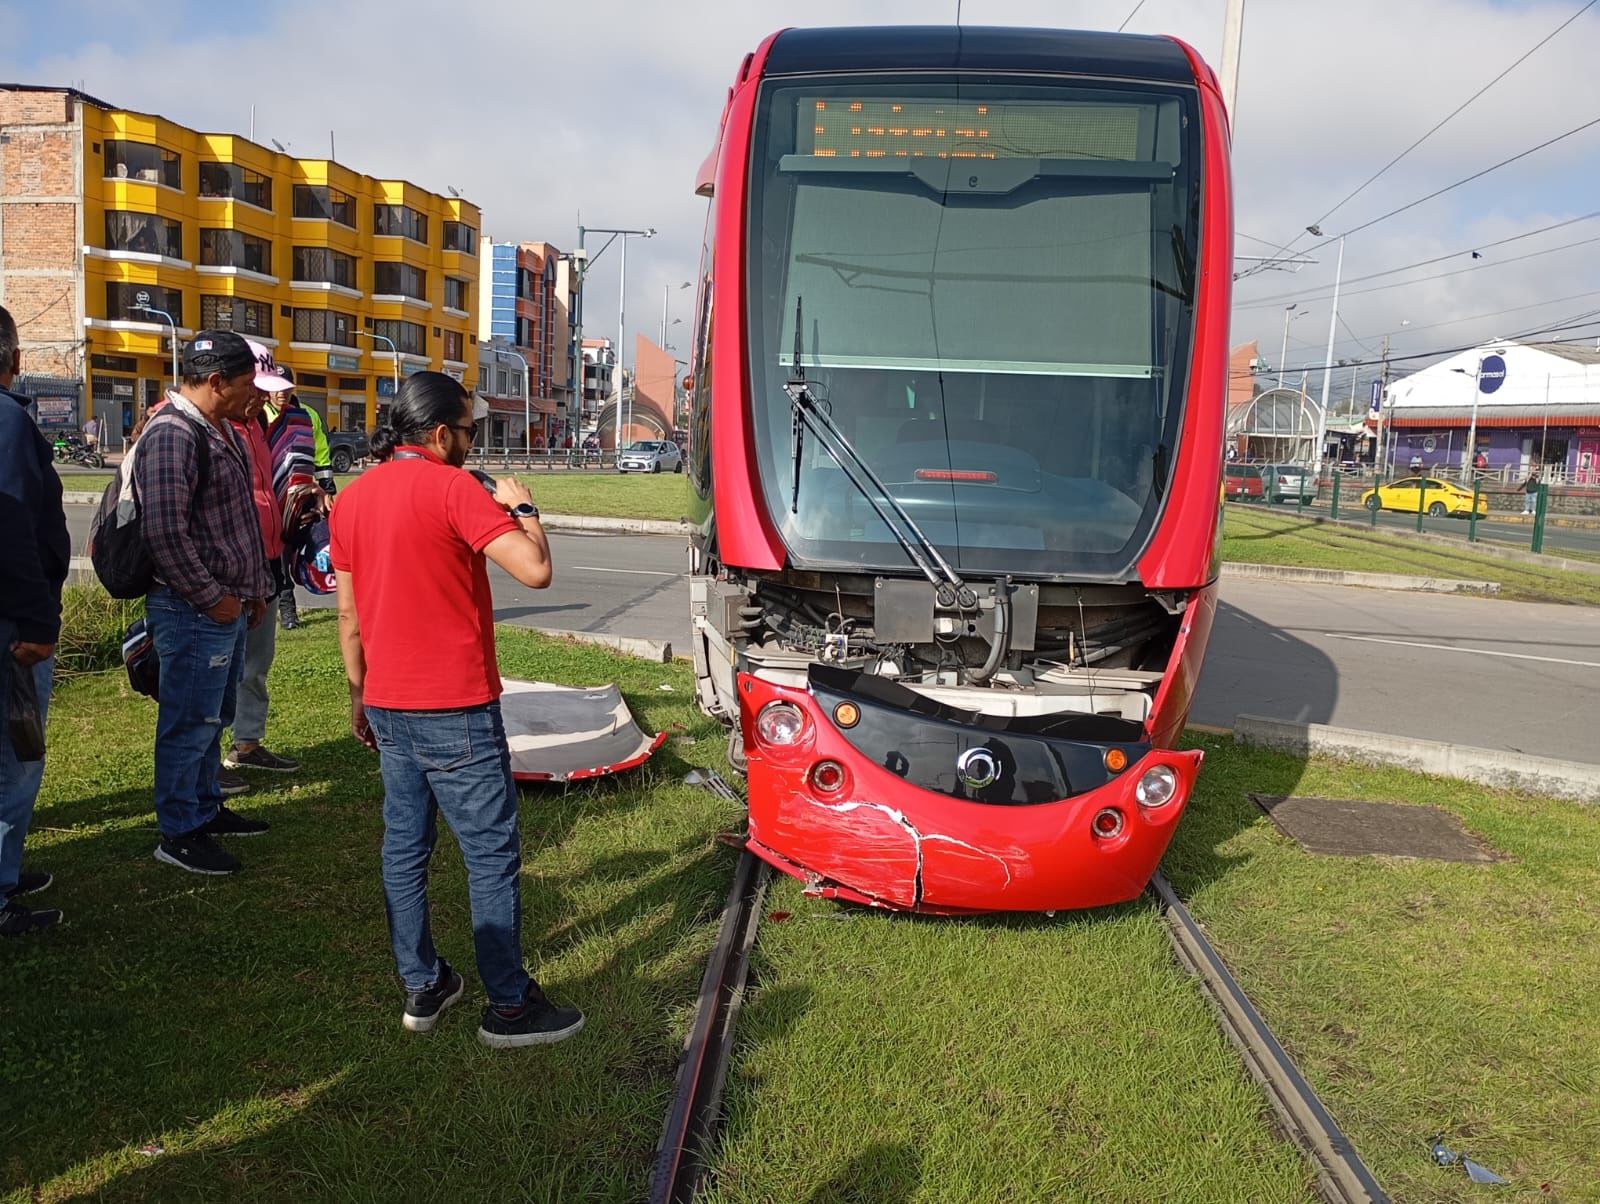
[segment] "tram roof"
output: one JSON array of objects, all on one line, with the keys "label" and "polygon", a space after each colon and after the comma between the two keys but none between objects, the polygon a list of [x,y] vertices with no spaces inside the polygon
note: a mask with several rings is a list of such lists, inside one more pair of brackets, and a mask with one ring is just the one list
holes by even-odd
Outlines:
[{"label": "tram roof", "polygon": [[887,26],[787,29],[775,39],[765,64],[764,75],[788,75],[846,71],[951,69],[1044,72],[1115,77],[1190,84],[1196,79],[1189,60],[1179,43],[1166,37],[1032,28],[928,26]]}]

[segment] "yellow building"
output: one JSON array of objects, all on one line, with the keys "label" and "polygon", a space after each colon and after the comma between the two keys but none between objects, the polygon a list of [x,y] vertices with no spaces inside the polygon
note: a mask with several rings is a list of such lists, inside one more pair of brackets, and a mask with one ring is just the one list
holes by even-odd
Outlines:
[{"label": "yellow building", "polygon": [[[403,182],[366,176],[333,161],[280,153],[238,136],[197,132],[163,118],[111,108],[70,89],[34,89],[0,104],[0,124],[8,138],[57,135],[62,153],[72,155],[78,197],[64,196],[41,180],[45,201],[76,201],[78,220],[39,221],[41,228],[77,227],[75,281],[75,306],[82,333],[77,364],[59,354],[54,363],[81,370],[94,411],[107,421],[109,444],[172,380],[171,326],[180,344],[200,328],[231,328],[272,348],[278,361],[295,369],[301,399],[322,411],[334,429],[371,428],[401,377],[425,369],[441,370],[475,386],[480,216],[475,205]],[[16,264],[30,262],[8,219],[0,252],[0,285],[7,294],[48,299]],[[40,208],[36,198],[6,190],[4,216],[27,223]],[[20,324],[32,315],[6,300]]]}]

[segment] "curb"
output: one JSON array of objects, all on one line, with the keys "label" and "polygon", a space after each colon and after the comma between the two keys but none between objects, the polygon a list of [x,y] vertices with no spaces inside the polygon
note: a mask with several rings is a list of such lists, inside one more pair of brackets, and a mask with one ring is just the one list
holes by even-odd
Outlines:
[{"label": "curb", "polygon": [[1232,731],[1236,742],[1300,754],[1316,753],[1369,763],[1392,765],[1419,772],[1471,781],[1488,786],[1586,802],[1600,802],[1600,766],[1537,757],[1515,752],[1486,749],[1323,725],[1294,723],[1256,716],[1238,715]]},{"label": "curb", "polygon": [[540,635],[608,648],[623,654],[641,658],[656,663],[670,663],[673,659],[672,645],[667,641],[636,637],[616,636],[580,631],[540,628],[519,628],[519,630],[530,630]]},{"label": "curb", "polygon": [[1402,574],[1360,572],[1290,566],[1224,562],[1222,568],[1224,577],[1384,589],[1393,591],[1494,596],[1500,592],[1500,585],[1496,582],[1410,576]]},{"label": "curb", "polygon": [[610,533],[685,536],[690,528],[682,521],[545,514],[541,516],[542,526],[548,531],[581,531],[595,533]]}]

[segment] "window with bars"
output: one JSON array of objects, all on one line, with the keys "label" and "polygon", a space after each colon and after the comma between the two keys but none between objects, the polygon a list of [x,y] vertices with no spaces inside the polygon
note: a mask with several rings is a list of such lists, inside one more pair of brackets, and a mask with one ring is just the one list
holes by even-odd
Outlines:
[{"label": "window with bars", "polygon": [[200,264],[208,266],[223,266],[243,269],[267,275],[271,274],[271,242],[238,230],[221,228],[209,229],[203,228],[200,233]]},{"label": "window with bars", "polygon": [[352,315],[336,311],[296,307],[293,312],[293,338],[295,342],[309,342],[353,347],[359,345],[355,332],[358,328],[357,319]]},{"label": "window with bars", "polygon": [[[427,353],[426,334],[425,326],[404,320],[379,319],[373,321],[372,332],[392,340],[399,352],[422,355]],[[380,339],[377,346],[382,350],[389,349]]]},{"label": "window with bars", "polygon": [[355,257],[329,248],[319,247],[294,247],[293,252],[292,280],[300,282],[329,283],[353,289],[358,288],[357,280],[358,262]]},{"label": "window with bars", "polygon": [[271,303],[224,295],[201,295],[201,326],[206,329],[230,329],[244,335],[272,337],[273,307]]},{"label": "window with bars", "polygon": [[152,214],[108,209],[105,213],[105,249],[159,255],[177,259],[183,259],[181,223]]}]

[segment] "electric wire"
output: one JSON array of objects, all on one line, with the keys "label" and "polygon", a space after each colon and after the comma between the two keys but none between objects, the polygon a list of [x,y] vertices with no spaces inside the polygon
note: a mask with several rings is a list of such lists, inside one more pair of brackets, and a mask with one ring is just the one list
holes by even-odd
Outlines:
[{"label": "electric wire", "polygon": [[[1595,5],[1599,0],[1588,0],[1578,10],[1445,117],[1310,225],[1318,226],[1358,195],[1427,140]],[[1309,231],[1303,231],[1294,236],[1282,249],[1286,252]]]},{"label": "electric wire", "polygon": [[1118,27],[1116,32],[1122,32],[1144,5],[1145,0],[1137,0],[1132,10]]}]

